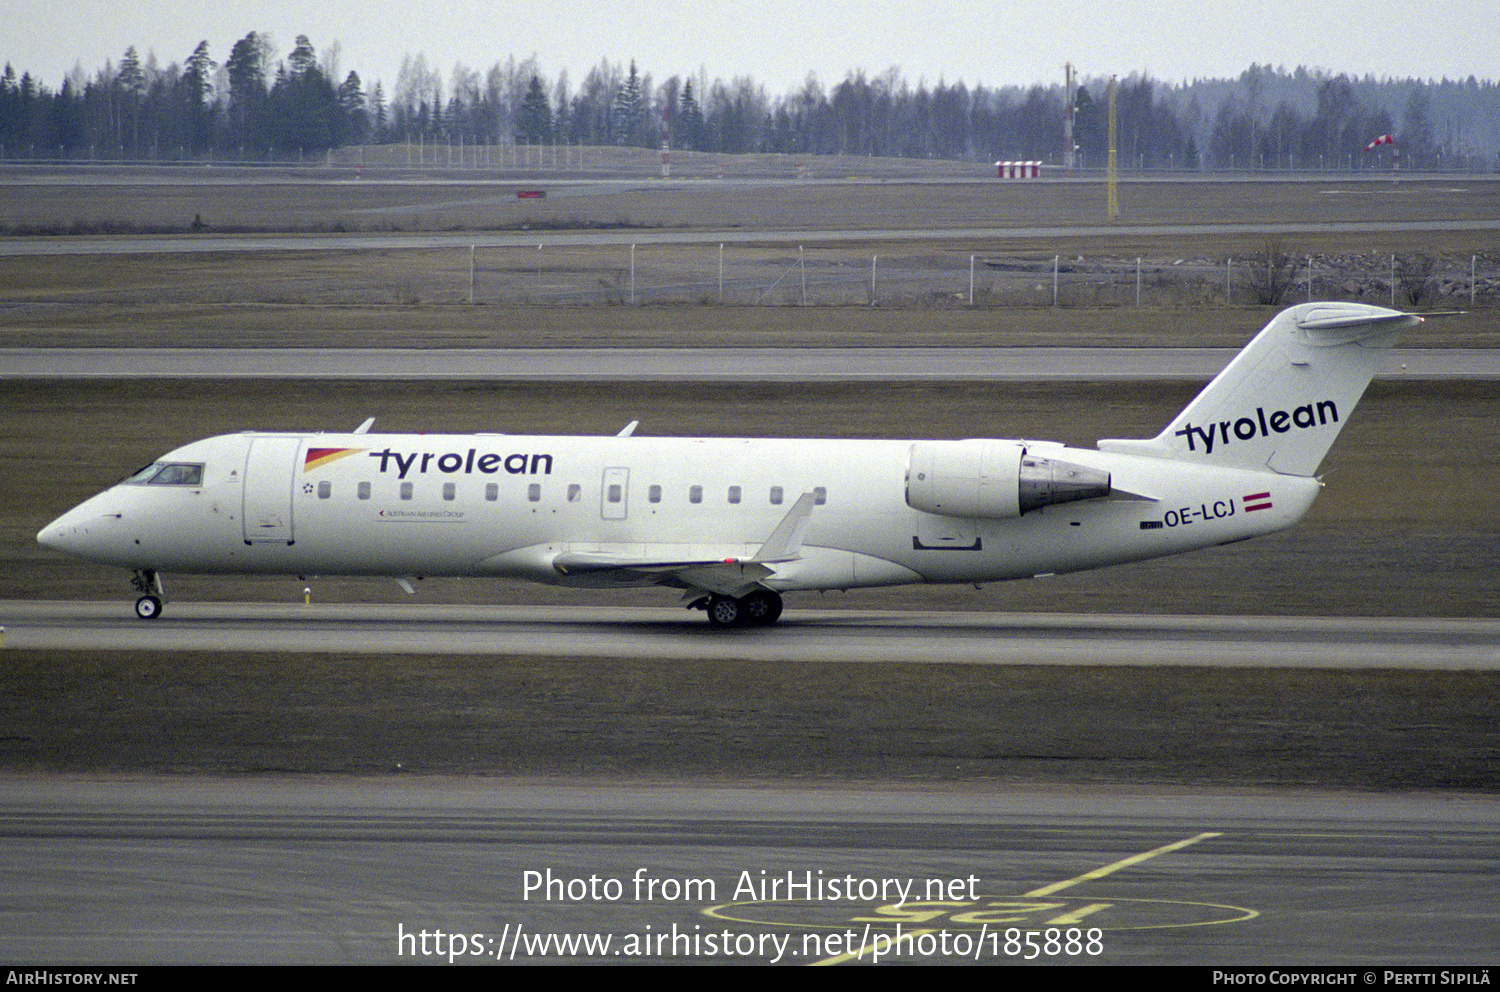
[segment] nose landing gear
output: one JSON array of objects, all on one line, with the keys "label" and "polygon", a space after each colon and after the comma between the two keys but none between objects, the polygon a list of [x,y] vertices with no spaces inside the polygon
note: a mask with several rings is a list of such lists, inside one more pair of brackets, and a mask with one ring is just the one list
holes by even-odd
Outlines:
[{"label": "nose landing gear", "polygon": [[139,619],[148,620],[159,617],[165,600],[165,593],[158,573],[151,569],[138,569],[133,572],[130,580],[133,589],[142,594],[135,603],[135,612]]}]

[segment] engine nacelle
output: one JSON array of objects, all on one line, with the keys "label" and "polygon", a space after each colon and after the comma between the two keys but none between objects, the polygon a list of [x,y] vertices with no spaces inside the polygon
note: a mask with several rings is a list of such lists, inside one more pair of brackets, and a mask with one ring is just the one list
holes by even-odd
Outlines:
[{"label": "engine nacelle", "polygon": [[951,517],[997,519],[1015,518],[1040,507],[1079,500],[1106,497],[1112,492],[1109,472],[1027,453],[1026,447],[1015,442],[981,440],[917,442],[911,446],[907,471],[906,503],[918,511]]}]

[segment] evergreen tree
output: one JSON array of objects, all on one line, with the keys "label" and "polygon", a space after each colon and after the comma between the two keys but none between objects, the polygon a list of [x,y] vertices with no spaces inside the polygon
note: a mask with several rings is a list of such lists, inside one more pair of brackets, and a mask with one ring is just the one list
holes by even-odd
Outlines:
[{"label": "evergreen tree", "polygon": [[553,103],[556,108],[552,126],[552,133],[555,139],[567,141],[571,133],[572,120],[569,111],[571,104],[569,97],[569,86],[567,73],[564,69],[560,73],[553,92]]},{"label": "evergreen tree", "polygon": [[1411,167],[1426,167],[1430,165],[1433,152],[1433,140],[1430,119],[1430,99],[1426,86],[1416,85],[1412,89],[1404,110],[1399,140],[1403,155],[1407,157]]},{"label": "evergreen tree", "polygon": [[135,48],[131,45],[126,52],[115,80],[115,87],[119,97],[119,118],[121,126],[119,141],[124,148],[132,152],[139,152],[139,127],[140,105],[146,89],[146,79]]},{"label": "evergreen tree", "polygon": [[359,144],[364,143],[370,130],[370,120],[366,109],[365,96],[360,78],[352,69],[338,90],[338,102],[342,123],[342,133],[337,136],[339,145],[348,142]]},{"label": "evergreen tree", "polygon": [[700,150],[703,134],[704,117],[694,93],[693,81],[690,79],[685,82],[680,96],[674,138],[677,147],[690,150]]},{"label": "evergreen tree", "polygon": [[288,57],[291,75],[295,77],[300,77],[317,68],[316,52],[306,35],[297,35],[293,50]]},{"label": "evergreen tree", "polygon": [[116,84],[120,91],[137,98],[144,94],[146,87],[146,80],[135,46],[130,46],[122,59],[119,71],[116,77]]},{"label": "evergreen tree", "polygon": [[518,124],[518,137],[530,144],[537,144],[550,140],[552,136],[552,113],[547,95],[538,75],[533,74],[530,78],[526,94],[520,109]]},{"label": "evergreen tree", "polygon": [[617,93],[612,114],[612,134],[616,145],[630,145],[635,139],[637,129],[644,119],[645,111],[640,79],[636,64],[632,59],[627,80]]},{"label": "evergreen tree", "polygon": [[370,95],[370,125],[372,129],[374,140],[378,143],[387,141],[389,124],[387,108],[382,84],[378,79]]},{"label": "evergreen tree", "polygon": [[342,115],[338,92],[317,64],[316,53],[306,36],[298,36],[295,48],[289,60],[290,66],[280,67],[269,97],[274,143],[287,152],[295,151],[302,153],[324,151],[339,143],[343,130],[341,125]]},{"label": "evergreen tree", "polygon": [[1101,112],[1086,87],[1080,86],[1077,91],[1074,107],[1073,139],[1082,156],[1080,166],[1095,167],[1107,163],[1107,121],[1101,120]]},{"label": "evergreen tree", "polygon": [[266,100],[265,61],[265,44],[253,30],[246,37],[235,43],[225,67],[229,78],[229,101],[228,116],[229,138],[232,143],[241,147],[257,145],[264,139],[262,118]]},{"label": "evergreen tree", "polygon": [[181,82],[187,107],[187,143],[194,152],[203,151],[211,147],[213,110],[210,105],[210,98],[213,92],[213,73],[217,65],[210,56],[207,40],[200,42],[187,60]]}]

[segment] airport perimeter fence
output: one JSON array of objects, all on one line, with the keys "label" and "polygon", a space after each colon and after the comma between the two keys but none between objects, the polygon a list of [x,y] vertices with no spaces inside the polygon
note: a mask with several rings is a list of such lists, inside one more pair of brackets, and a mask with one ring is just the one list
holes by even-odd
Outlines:
[{"label": "airport perimeter fence", "polygon": [[[473,247],[459,263],[457,301],[450,287],[445,301],[484,304],[684,304],[740,306],[882,306],[908,308],[1113,307],[1288,305],[1309,300],[1344,300],[1396,307],[1500,307],[1500,249],[1441,256],[1363,253],[1299,256],[1270,251],[1225,258],[1160,258],[1039,254],[993,256],[937,251],[860,252],[847,248],[644,244],[585,248],[539,244],[533,248]],[[415,303],[426,294],[409,289]]]},{"label": "airport perimeter fence", "polygon": [[897,309],[951,309],[1277,306],[1312,300],[1341,300],[1415,309],[1500,309],[1500,247],[1452,252],[1440,256],[1362,253],[1303,256],[1248,253],[1228,258],[1083,256],[1040,251],[983,253],[904,242],[881,247],[647,243],[468,245],[450,236],[441,245],[393,246],[389,243],[256,254],[254,264],[215,267],[209,277],[195,264],[138,283],[113,270],[89,298],[109,302],[321,305],[685,305],[737,307],[876,306]]}]

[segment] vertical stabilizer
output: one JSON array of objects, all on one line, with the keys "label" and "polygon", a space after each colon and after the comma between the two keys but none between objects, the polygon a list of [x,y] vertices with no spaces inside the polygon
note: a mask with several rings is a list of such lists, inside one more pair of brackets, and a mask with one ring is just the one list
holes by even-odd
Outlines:
[{"label": "vertical stabilizer", "polygon": [[1420,324],[1420,317],[1364,304],[1331,302],[1300,305],[1279,313],[1156,438],[1148,440],[1101,440],[1097,446],[1102,450],[1311,477],[1318,467],[1402,329]]}]

